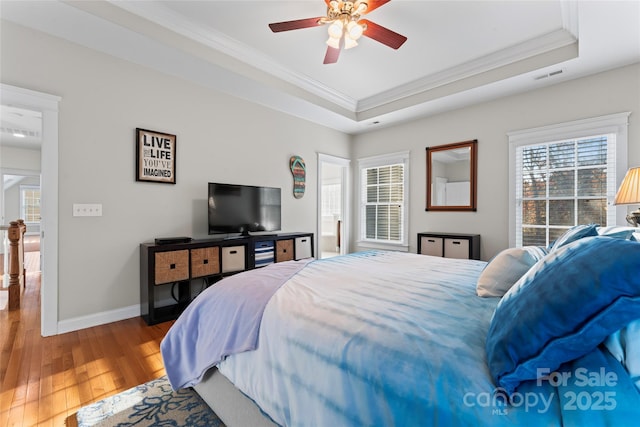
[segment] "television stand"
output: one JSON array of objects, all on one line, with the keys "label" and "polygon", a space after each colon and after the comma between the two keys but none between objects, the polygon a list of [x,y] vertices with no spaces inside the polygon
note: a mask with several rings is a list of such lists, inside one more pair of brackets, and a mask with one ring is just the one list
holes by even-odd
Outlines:
[{"label": "television stand", "polygon": [[279,234],[275,233],[261,234],[257,234],[249,232],[245,233],[247,234],[243,234],[232,236],[228,236],[223,238],[223,240],[228,240],[249,239],[254,239],[273,238],[277,238]]},{"label": "television stand", "polygon": [[[140,244],[140,312],[145,321],[150,325],[177,318],[203,287],[208,287],[227,276],[248,270],[263,267],[268,264],[314,257],[314,233],[292,233],[286,232],[275,234],[256,234],[221,237],[183,242],[168,242],[164,244],[149,242]],[[161,300],[162,296],[170,295],[173,290],[174,296]]]}]

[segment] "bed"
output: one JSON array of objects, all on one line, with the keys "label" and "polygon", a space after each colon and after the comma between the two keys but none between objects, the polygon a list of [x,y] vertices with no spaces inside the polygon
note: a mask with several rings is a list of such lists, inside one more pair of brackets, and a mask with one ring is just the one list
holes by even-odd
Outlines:
[{"label": "bed", "polygon": [[[280,263],[232,276],[207,289],[183,312],[160,345],[167,373],[173,388],[193,387],[229,426],[388,426],[543,425],[550,426],[593,425],[637,425],[640,415],[640,245],[630,238],[632,231],[601,236],[603,229],[592,225],[588,231],[578,227],[554,245],[519,263],[502,253],[489,263],[386,251],[366,251],[328,259]],[[499,296],[481,295],[480,281],[496,281],[498,269],[508,281],[518,279]]]}]

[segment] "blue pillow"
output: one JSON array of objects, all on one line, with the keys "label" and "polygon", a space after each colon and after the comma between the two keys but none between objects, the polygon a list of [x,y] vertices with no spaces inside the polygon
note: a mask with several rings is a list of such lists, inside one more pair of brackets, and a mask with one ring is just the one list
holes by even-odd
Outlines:
[{"label": "blue pillow", "polygon": [[497,305],[489,329],[486,342],[486,349],[489,368],[496,385],[503,388],[509,394],[513,393],[521,382],[539,377],[538,368],[553,370],[563,363],[581,356],[591,351],[611,334],[636,319],[640,318],[640,242],[597,236],[581,239],[566,245],[548,255],[529,270],[505,295]]},{"label": "blue pillow", "polygon": [[573,227],[569,229],[563,234],[554,242],[550,245],[549,252],[557,250],[561,247],[565,245],[580,239],[587,237],[593,236],[597,236],[598,234],[597,230],[599,226],[598,224],[589,224],[587,225],[578,225]]}]

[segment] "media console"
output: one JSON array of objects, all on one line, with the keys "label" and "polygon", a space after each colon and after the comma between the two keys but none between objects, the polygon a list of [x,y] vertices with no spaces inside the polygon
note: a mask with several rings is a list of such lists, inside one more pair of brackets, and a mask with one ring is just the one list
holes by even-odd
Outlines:
[{"label": "media console", "polygon": [[153,242],[141,243],[140,248],[140,302],[141,316],[150,325],[175,319],[202,290],[227,276],[251,269],[263,267],[272,263],[314,257],[313,233],[282,233],[278,234],[244,236],[236,238],[222,238],[195,240],[187,242],[157,244]]}]

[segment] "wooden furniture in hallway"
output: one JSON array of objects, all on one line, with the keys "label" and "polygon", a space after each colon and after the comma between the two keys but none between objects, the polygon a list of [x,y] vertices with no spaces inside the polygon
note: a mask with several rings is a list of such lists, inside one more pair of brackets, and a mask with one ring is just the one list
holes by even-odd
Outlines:
[{"label": "wooden furniture in hallway", "polygon": [[24,237],[26,230],[26,226],[23,220],[19,219],[16,221],[11,221],[9,226],[3,226],[2,229],[6,231],[9,244],[8,253],[4,255],[8,257],[8,272],[9,280],[7,289],[8,295],[8,301],[7,306],[9,311],[20,309],[20,301],[21,287],[26,284],[26,274],[24,266]]}]

